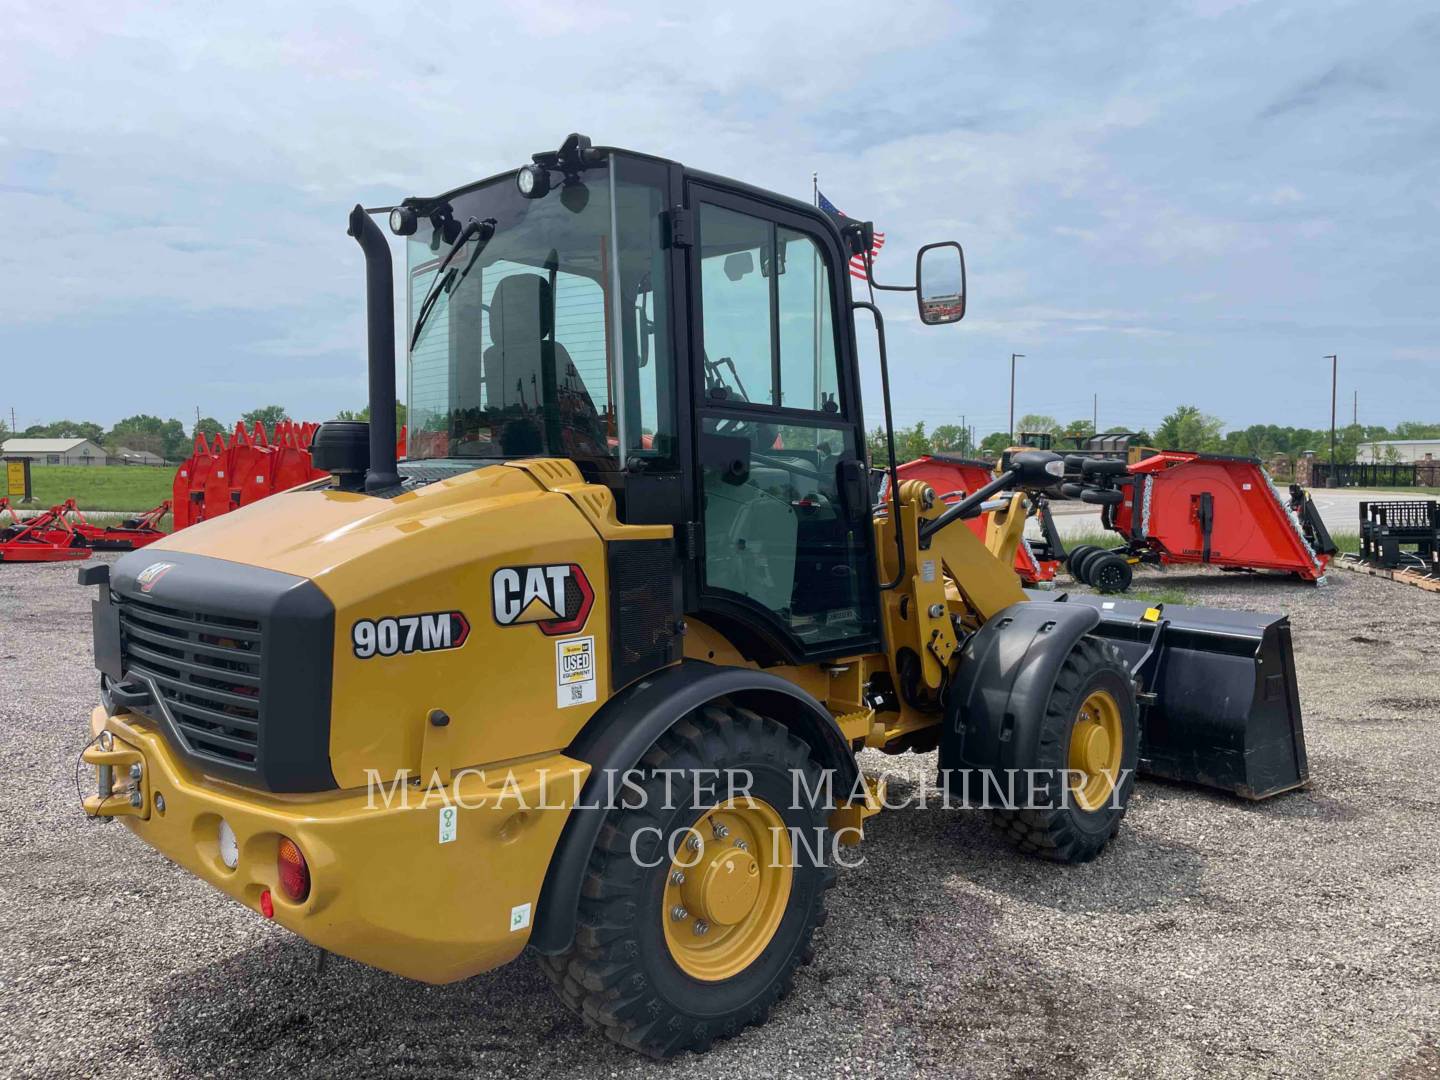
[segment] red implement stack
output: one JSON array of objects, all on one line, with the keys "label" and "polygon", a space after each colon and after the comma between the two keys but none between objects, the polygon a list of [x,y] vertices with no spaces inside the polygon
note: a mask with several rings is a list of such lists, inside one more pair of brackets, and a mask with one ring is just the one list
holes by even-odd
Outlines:
[{"label": "red implement stack", "polygon": [[[115,527],[89,523],[73,499],[29,518],[21,518],[6,498],[0,498],[0,562],[33,562],[84,559],[93,551],[129,551],[149,544],[166,534],[158,527],[167,513],[173,513],[174,531],[328,475],[313,466],[309,448],[318,424],[283,421],[268,432],[258,420],[249,428],[239,422],[229,440],[218,434],[212,440],[197,434],[192,453],[178,468],[173,482],[172,499]],[[404,458],[407,432],[403,426],[398,437],[397,456]]]},{"label": "red implement stack", "polygon": [[204,435],[197,435],[193,453],[178,469],[174,481],[175,530],[215,517],[279,492],[328,475],[312,466],[308,447],[318,424],[281,421],[269,435],[259,421],[248,429],[241,421],[228,441],[218,433],[211,444]]}]

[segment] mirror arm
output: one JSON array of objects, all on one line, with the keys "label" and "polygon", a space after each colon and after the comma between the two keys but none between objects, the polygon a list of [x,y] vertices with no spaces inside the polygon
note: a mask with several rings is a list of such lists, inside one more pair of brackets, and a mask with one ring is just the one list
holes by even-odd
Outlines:
[{"label": "mirror arm", "polygon": [[[852,309],[864,309],[871,314],[876,329],[882,384],[882,396],[889,465],[890,516],[894,526],[896,550],[898,560],[896,576],[892,581],[880,585],[880,590],[892,590],[898,587],[905,577],[906,562],[898,500],[899,481],[896,460],[884,323],[880,310],[873,304],[866,301],[852,301]],[[870,260],[867,255],[867,267]]]},{"label": "mirror arm", "polygon": [[919,286],[918,279],[915,284],[910,286],[881,284],[875,280],[873,269],[873,259],[871,253],[868,251],[863,254],[869,285],[876,290],[880,291],[903,292],[917,292]]}]

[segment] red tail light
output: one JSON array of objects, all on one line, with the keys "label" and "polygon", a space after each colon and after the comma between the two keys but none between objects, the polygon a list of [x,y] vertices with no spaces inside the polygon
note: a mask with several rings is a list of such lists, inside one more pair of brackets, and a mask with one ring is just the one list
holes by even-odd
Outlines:
[{"label": "red tail light", "polygon": [[303,902],[308,896],[310,889],[310,879],[308,866],[298,846],[289,838],[282,838],[279,844],[277,856],[277,867],[279,882],[282,891],[289,900],[296,903]]}]

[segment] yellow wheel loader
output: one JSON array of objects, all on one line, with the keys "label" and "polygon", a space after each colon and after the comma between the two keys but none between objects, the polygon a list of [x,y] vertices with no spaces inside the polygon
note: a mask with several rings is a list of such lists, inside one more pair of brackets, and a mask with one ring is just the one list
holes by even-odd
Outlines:
[{"label": "yellow wheel loader", "polygon": [[[872,228],[774,193],[576,136],[517,169],[447,192],[349,216],[367,265],[370,422],[324,424],[311,451],[329,477],[188,528],[110,565],[88,565],[100,694],[83,757],[96,771],[87,813],[116,819],[186,870],[323,949],[430,984],[463,979],[534,951],[565,1003],[620,1043],[657,1057],[700,1048],[766,1018],[812,950],[840,849],[885,802],[881,784],[860,774],[858,751],[938,751],[938,783],[951,807],[976,806],[1023,850],[1064,863],[1092,859],[1117,832],[1139,770],[1260,798],[1305,783],[1306,767],[1288,625],[1283,617],[1024,593],[1011,570],[1028,495],[1058,482],[1062,459],[1042,450],[1015,452],[992,483],[951,506],[920,482],[892,480],[883,506],[869,496],[854,312],[865,311],[877,339],[885,430],[892,430],[883,320],[875,303],[852,295],[851,258],[868,261]],[[963,253],[951,242],[920,249],[914,283],[872,286],[915,293],[922,324],[955,323],[966,311]],[[379,216],[404,246],[407,455],[396,462],[394,270]],[[959,519],[992,509],[983,542]]]}]

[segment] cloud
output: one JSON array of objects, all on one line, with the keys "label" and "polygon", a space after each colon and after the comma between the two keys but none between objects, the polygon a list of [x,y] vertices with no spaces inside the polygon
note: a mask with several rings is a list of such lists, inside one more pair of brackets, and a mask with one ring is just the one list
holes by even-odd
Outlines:
[{"label": "cloud", "polygon": [[[363,265],[343,226],[350,205],[437,191],[511,167],[575,130],[808,199],[813,172],[830,198],[888,232],[882,275],[901,280],[919,243],[954,236],[968,249],[972,313],[957,328],[925,329],[893,300],[891,361],[898,418],[1005,413],[1010,351],[1029,352],[1027,393],[1056,414],[1086,414],[1092,391],[1134,410],[1116,422],[1149,423],[1184,398],[1234,423],[1328,409],[1328,386],[1308,398],[1311,353],[1369,350],[1399,373],[1404,351],[1439,330],[1430,295],[1440,137],[1430,104],[1440,93],[1437,20],[1399,5],[1196,2],[1094,9],[1054,6],[1025,14],[1000,3],[658,5],[519,1],[447,9],[383,3],[318,8],[265,1],[238,6],[88,2],[67,6],[12,2],[0,51],[0,209],[22,226],[0,252],[0,356],[6,388],[33,420],[86,410],[103,419],[143,410],[228,416],[265,399],[317,418],[362,403]],[[866,401],[878,402],[870,331],[860,328]],[[55,364],[14,363],[38,354]]]}]

